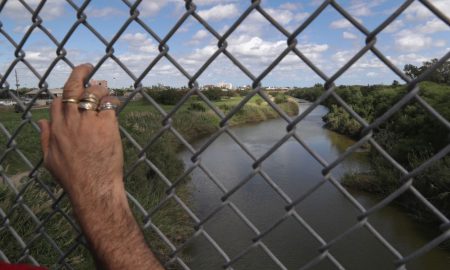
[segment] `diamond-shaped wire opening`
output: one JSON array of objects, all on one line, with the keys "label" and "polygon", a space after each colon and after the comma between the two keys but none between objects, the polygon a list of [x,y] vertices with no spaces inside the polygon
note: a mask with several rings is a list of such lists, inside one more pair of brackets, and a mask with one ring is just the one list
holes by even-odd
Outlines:
[{"label": "diamond-shaped wire opening", "polygon": [[[190,74],[195,74],[209,58],[211,58],[218,49],[217,46],[218,39],[210,32],[201,25],[190,15],[183,24],[182,32],[179,30],[173,34],[166,44],[170,49],[171,56],[175,58],[180,65],[182,67]],[[195,33],[193,37],[191,33]]]},{"label": "diamond-shaped wire opening", "polygon": [[[388,269],[392,267],[392,264],[396,257],[386,249],[386,247],[376,239],[371,231],[367,230],[364,228],[358,228],[342,239],[332,245],[330,251],[339,261],[345,268],[355,268],[355,269],[367,267],[368,264],[375,269]],[[362,259],[362,254],[364,254],[364,260],[355,259],[354,255]],[[379,260],[380,256],[383,256],[384,260]],[[367,253],[371,253],[368,256]]]}]

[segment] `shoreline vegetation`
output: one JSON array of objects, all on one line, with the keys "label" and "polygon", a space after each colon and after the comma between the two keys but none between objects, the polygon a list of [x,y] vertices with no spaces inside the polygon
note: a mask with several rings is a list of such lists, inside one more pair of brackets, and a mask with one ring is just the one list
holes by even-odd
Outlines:
[{"label": "shoreline vegetation", "polygon": [[[413,99],[374,131],[374,139],[402,166],[410,172],[422,164],[450,143],[450,138],[447,128],[442,124]],[[405,87],[394,82],[393,85],[353,86],[339,86],[335,92],[351,106],[353,110],[366,120],[369,124],[382,115],[406,93]],[[395,168],[375,149],[367,144],[371,168],[369,172],[347,174],[342,178],[342,183],[349,188],[366,192],[384,198],[405,183],[400,181],[402,174]],[[447,155],[422,172],[414,178],[413,184],[416,189],[446,216],[450,217],[450,157]],[[329,112],[323,117],[324,127],[354,139],[360,139],[361,125],[332,98],[328,98],[321,104],[329,108]],[[428,81],[420,83],[420,96],[446,119],[450,119],[450,85]],[[414,218],[424,223],[437,224],[442,222],[421,203],[412,192],[407,191],[393,202]],[[314,102],[324,91],[322,84],[314,87],[291,90],[287,95]]]},{"label": "shoreline vegetation", "polygon": [[[140,226],[144,227],[144,236],[158,257],[165,261],[169,260],[170,249],[157,235],[156,231],[148,221],[157,226],[159,231],[167,236],[171,242],[178,246],[193,233],[191,218],[177,204],[164,181],[174,182],[181,179],[173,192],[189,206],[190,197],[188,188],[185,184],[190,176],[180,179],[186,169],[183,162],[179,157],[179,151],[183,148],[182,144],[170,130],[166,130],[163,135],[148,145],[152,137],[162,128],[162,115],[145,100],[132,101],[120,115],[120,123],[131,136],[143,147],[148,146],[143,154],[127,138],[123,138],[125,160],[126,188],[130,195],[137,199],[139,205],[129,201]],[[43,265],[50,267],[59,259],[60,254],[45,238],[47,233],[64,252],[74,247],[76,249],[64,260],[77,269],[89,269],[94,264],[90,254],[77,237],[78,233],[72,227],[66,217],[71,215],[70,205],[65,195],[56,206],[55,201],[62,195],[62,191],[43,168],[38,173],[38,181],[30,181],[26,172],[30,171],[16,152],[12,151],[3,162],[0,171],[7,175],[24,176],[13,179],[16,190],[27,189],[23,194],[23,202],[29,207],[39,220],[44,221],[44,227],[40,227],[27,212],[25,205],[20,205],[10,213],[0,212],[1,219],[9,213],[9,222],[26,243],[30,243],[29,252]],[[214,133],[218,128],[220,120],[210,108],[197,96],[193,96],[172,116],[172,125],[189,143]],[[278,117],[278,113],[259,97],[255,97],[228,121],[230,126],[234,126],[259,122]],[[41,156],[39,133],[27,124],[23,128],[16,140],[17,146],[30,160],[32,164],[36,164]],[[1,230],[0,235],[0,245],[10,260],[16,261],[23,256],[22,249],[12,234],[7,230]],[[246,93],[241,96],[220,96],[218,91],[208,91],[205,95],[225,114],[237,105]],[[170,111],[184,94],[182,91],[173,91],[168,98],[166,92],[150,91],[148,93],[160,104],[165,111]],[[284,95],[277,95],[273,99],[276,104],[289,115],[298,115],[298,103]],[[10,211],[16,196],[0,178],[0,209],[6,209]],[[21,114],[12,112],[1,112],[0,121],[11,134],[19,126]],[[33,111],[33,120],[48,118],[48,109]],[[152,169],[146,161],[140,158],[144,154],[159,170],[159,173]],[[0,150],[5,151],[6,138],[0,136]],[[160,210],[149,216],[149,211],[156,208]],[[40,182],[46,185],[49,190],[44,190]],[[42,232],[38,238],[33,238],[38,232]],[[176,264],[167,269],[177,269]]]}]

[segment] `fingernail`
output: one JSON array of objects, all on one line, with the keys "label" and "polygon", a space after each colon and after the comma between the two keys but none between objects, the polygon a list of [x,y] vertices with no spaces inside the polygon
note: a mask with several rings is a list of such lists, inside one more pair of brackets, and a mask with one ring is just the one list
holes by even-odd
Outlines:
[{"label": "fingernail", "polygon": [[90,63],[86,63],[83,65],[87,65],[90,66],[93,70],[94,66]]}]

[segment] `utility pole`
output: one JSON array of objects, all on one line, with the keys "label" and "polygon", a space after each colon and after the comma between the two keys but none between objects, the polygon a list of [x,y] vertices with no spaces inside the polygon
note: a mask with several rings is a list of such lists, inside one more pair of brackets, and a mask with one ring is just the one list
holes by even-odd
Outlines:
[{"label": "utility pole", "polygon": [[19,88],[20,85],[18,76],[17,71],[17,69],[15,69],[15,73],[16,85],[16,93],[18,96],[19,97],[20,97]]}]

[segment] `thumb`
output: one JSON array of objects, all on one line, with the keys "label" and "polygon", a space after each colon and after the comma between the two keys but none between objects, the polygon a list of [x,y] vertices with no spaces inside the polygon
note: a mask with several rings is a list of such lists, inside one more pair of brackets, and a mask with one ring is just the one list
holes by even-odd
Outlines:
[{"label": "thumb", "polygon": [[49,120],[40,120],[39,119],[38,124],[41,130],[41,134],[40,137],[41,145],[44,157],[44,160],[47,155],[49,146],[50,134],[50,125],[48,121]]}]

